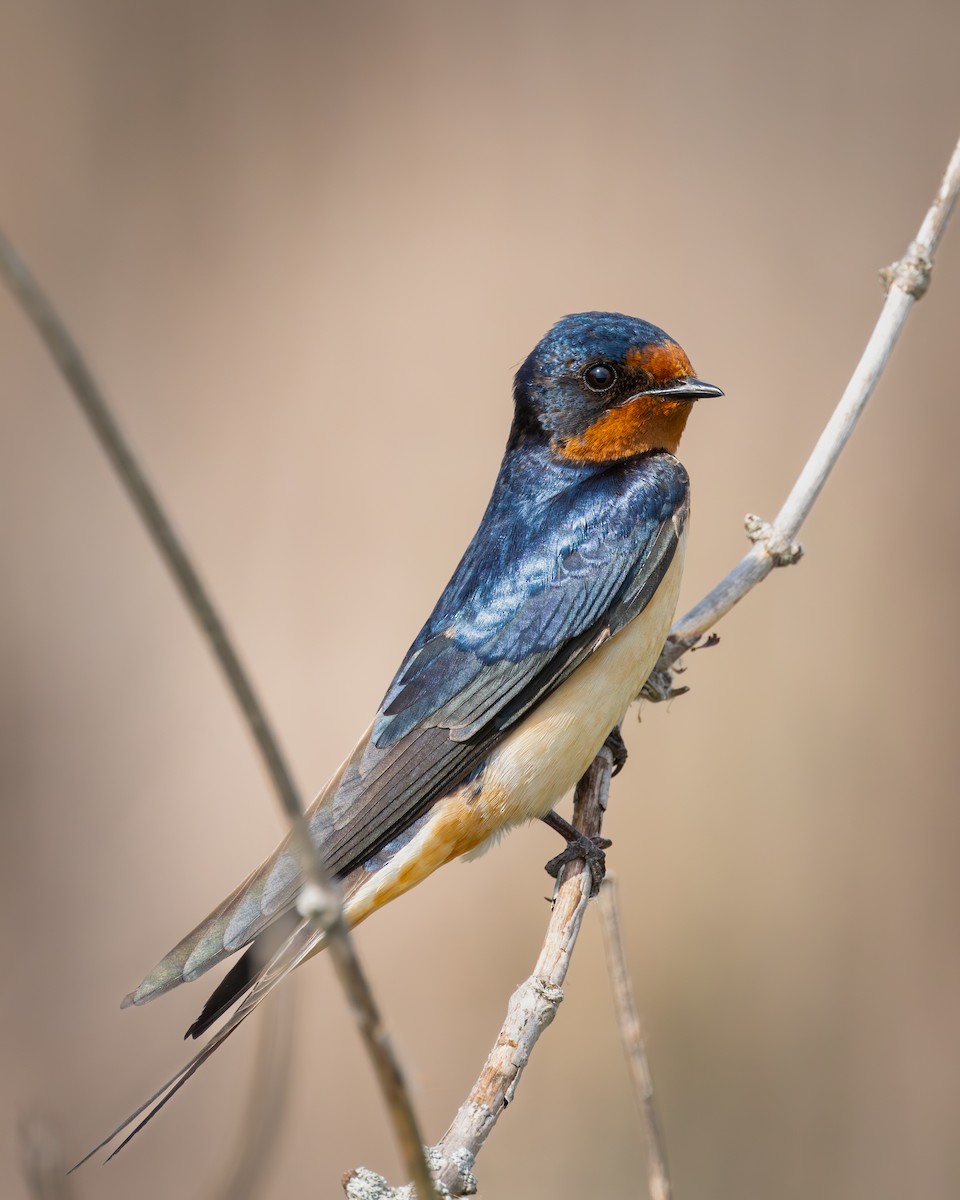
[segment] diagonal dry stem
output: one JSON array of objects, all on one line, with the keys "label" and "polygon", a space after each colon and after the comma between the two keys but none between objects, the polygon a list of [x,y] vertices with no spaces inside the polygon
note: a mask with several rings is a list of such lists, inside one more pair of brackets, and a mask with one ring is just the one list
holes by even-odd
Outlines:
[{"label": "diagonal dry stem", "polygon": [[10,240],[0,231],[0,272],[55,360],[204,635],[241,710],[290,825],[305,881],[303,912],[317,931],[325,934],[339,980],[345,990],[379,1082],[407,1169],[427,1196],[432,1190],[432,1179],[425,1159],[419,1127],[400,1067],[385,1031],[370,985],[366,979],[344,921],[338,891],[328,877],[321,853],[310,837],[299,793],[252,683],[201,580],[152,487],[111,412],[105,398],[70,333],[20,257]]},{"label": "diagonal dry stem", "polygon": [[[888,292],[878,320],[850,380],[808,460],[772,524],[755,526],[751,536],[754,546],[711,592],[675,623],[653,675],[664,673],[740,600],[786,558],[791,562],[790,550],[803,523],[812,508],[870,398],[887,363],[907,317],[917,300],[928,290],[934,257],[960,193],[960,144],[958,140],[933,201],[914,240],[909,245],[903,258],[880,273]],[[759,519],[748,516],[750,526]],[[653,691],[664,691],[659,685]]]}]

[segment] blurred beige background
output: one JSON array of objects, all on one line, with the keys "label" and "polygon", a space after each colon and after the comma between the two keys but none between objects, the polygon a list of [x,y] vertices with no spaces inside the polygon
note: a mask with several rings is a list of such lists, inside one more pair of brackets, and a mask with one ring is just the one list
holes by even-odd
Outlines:
[{"label": "blurred beige background", "polygon": [[[682,604],[691,605],[744,550],[743,513],[774,514],[853,367],[881,303],[876,269],[899,255],[924,214],[958,131],[960,9],[950,0],[872,3],[369,3],[6,0],[0,11],[0,214],[84,346],[249,659],[306,792],[318,788],[359,733],[480,517],[508,431],[512,370],[559,314],[589,308],[625,310],[663,325],[728,397],[699,407],[682,448],[696,491]],[[608,825],[678,1197],[954,1197],[960,1188],[960,819],[957,812],[957,481],[960,228],[955,228],[866,417],[804,531],[805,561],[770,580],[721,626],[722,646],[689,660],[690,696],[627,721],[631,760],[618,781]],[[204,648],[36,337],[0,294],[0,677],[3,825],[0,1195],[20,1197],[15,1122],[40,1111],[57,1120],[72,1160],[183,1061],[181,1034],[207,993],[204,982],[143,1011],[119,1013],[120,996],[273,845],[282,827],[258,763]],[[529,827],[477,864],[451,867],[363,928],[358,939],[414,1083],[428,1136],[439,1137],[478,1070],[514,986],[532,967],[545,923],[550,831]],[[629,1195],[644,1158],[614,1027],[595,917],[588,921],[559,1017],[478,1166],[485,1196],[522,1199]],[[398,1163],[367,1067],[326,961],[304,970],[294,1106],[265,1197],[338,1196],[340,1172],[362,1163],[397,1177]],[[74,1198],[208,1196],[230,1153],[257,1036],[248,1026],[115,1163],[73,1177]]]}]

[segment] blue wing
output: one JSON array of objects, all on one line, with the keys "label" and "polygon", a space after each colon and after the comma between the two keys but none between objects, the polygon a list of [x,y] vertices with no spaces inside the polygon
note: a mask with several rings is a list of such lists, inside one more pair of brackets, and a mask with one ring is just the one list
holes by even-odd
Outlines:
[{"label": "blue wing", "polygon": [[[656,453],[590,473],[508,454],[481,526],[390,686],[370,730],[342,770],[309,810],[310,829],[332,873],[343,878],[395,839],[434,804],[477,769],[509,729],[583,663],[604,638],[617,632],[645,608],[671,562],[688,514],[688,478],[682,466],[671,455]],[[259,936],[293,908],[300,885],[297,859],[286,843],[174,949],[127,999],[139,1004],[198,974]],[[279,921],[275,935],[282,938],[290,931]]]}]

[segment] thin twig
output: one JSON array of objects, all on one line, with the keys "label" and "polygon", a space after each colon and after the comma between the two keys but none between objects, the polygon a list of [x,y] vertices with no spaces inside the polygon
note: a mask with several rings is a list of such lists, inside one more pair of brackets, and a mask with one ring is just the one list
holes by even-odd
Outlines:
[{"label": "thin twig", "polygon": [[76,398],[209,644],[248,725],[288,821],[305,882],[299,909],[317,931],[325,934],[339,980],[346,991],[385,1098],[407,1169],[425,1197],[432,1192],[432,1181],[423,1150],[423,1141],[403,1077],[344,921],[338,891],[328,877],[320,849],[312,842],[297,788],[251,682],[196,571],[118,425],[73,338],[7,237],[0,231],[0,269],[10,289],[37,330]]},{"label": "thin twig", "polygon": [[[203,584],[109,408],[102,393],[70,333],[6,235],[0,232],[0,269],[10,289],[33,324],[62,373],[178,587],[188,607],[201,628],[241,710],[288,819],[308,844],[307,857],[317,859],[303,819],[302,807],[295,784],[263,708]],[[318,866],[323,880],[323,865]]]},{"label": "thin twig", "polygon": [[648,1154],[648,1184],[651,1200],[671,1200],[672,1188],[664,1140],[655,1105],[652,1076],[646,1054],[641,1023],[633,992],[623,944],[616,879],[608,874],[601,887],[599,906],[602,917],[607,968],[611,983],[619,1030],[645,1134]]},{"label": "thin twig", "polygon": [[350,940],[331,940],[328,950],[333,956],[339,979],[347,993],[353,1013],[369,1051],[383,1096],[389,1112],[405,1166],[416,1187],[417,1193],[422,1200],[436,1193],[435,1182],[426,1158],[424,1142],[401,1067],[393,1049],[371,989],[362,971]]},{"label": "thin twig", "polygon": [[958,140],[934,201],[903,258],[880,273],[887,289],[887,297],[872,334],[845,391],[775,520],[770,525],[748,516],[747,531],[756,544],[710,593],[675,623],[652,677],[668,672],[671,666],[777,565],[796,560],[800,552],[794,541],[872,394],[911,309],[927,290],[932,272],[933,259],[960,192],[960,144]]},{"label": "thin twig", "polygon": [[[493,1048],[473,1088],[436,1149],[442,1161],[438,1178],[455,1195],[469,1194],[463,1185],[465,1172],[469,1172],[477,1154],[508,1103],[513,1100],[520,1078],[538,1039],[552,1021],[563,998],[563,985],[590,896],[592,875],[584,860],[574,860],[561,869],[546,937],[532,975],[512,994],[506,1018]],[[590,838],[599,837],[608,798],[613,759],[610,749],[603,747],[575,791],[573,825]]]}]

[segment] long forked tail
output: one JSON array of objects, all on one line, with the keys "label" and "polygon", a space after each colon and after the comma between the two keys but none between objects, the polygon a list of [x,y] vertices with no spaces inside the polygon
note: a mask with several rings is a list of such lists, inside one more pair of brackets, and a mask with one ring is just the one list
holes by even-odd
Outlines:
[{"label": "long forked tail", "polygon": [[281,914],[255,938],[253,942],[224,976],[206,1001],[199,1015],[186,1031],[184,1038],[199,1038],[256,984],[264,968],[283,947],[300,923],[300,917],[292,910]]},{"label": "long forked tail", "polygon": [[274,956],[263,968],[241,1004],[225,1023],[180,1070],[72,1167],[71,1172],[78,1168],[121,1135],[126,1134],[105,1161],[109,1161],[127,1145],[137,1133],[147,1125],[197,1070],[303,959],[322,947],[323,935],[315,932],[306,921],[301,921]]},{"label": "long forked tail", "polygon": [[[187,1035],[201,1033],[246,992],[240,1004],[226,1022],[172,1078],[76,1164],[74,1170],[119,1136],[126,1134],[109,1157],[115,1156],[160,1110],[180,1088],[283,979],[302,962],[324,946],[324,934],[315,932],[306,921],[297,920],[295,928],[282,934],[285,939],[263,968],[255,958],[252,970],[238,966],[224,977]],[[457,794],[413,824],[391,845],[388,860],[368,863],[342,880],[345,920],[351,928],[383,905],[404,892],[454,856],[474,847],[485,831],[479,826],[474,827],[477,836],[465,844],[446,836],[452,815],[460,816],[462,799]],[[251,949],[271,952],[270,942],[258,931]],[[172,978],[153,994],[184,981],[182,974],[175,980],[172,971],[164,973]],[[141,1003],[132,995],[127,1003]],[[178,958],[179,948],[167,958]],[[182,944],[192,941],[192,934]]]}]

